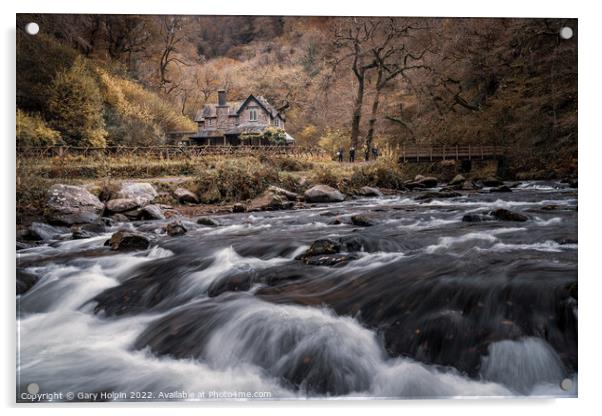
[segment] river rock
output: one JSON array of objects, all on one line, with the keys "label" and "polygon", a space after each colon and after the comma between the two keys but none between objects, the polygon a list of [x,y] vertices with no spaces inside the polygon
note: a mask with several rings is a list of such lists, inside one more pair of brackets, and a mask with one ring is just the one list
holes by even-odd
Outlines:
[{"label": "river rock", "polygon": [[104,209],[104,204],[84,187],[60,184],[55,184],[48,190],[49,196],[46,204],[45,215],[50,222],[68,225],[94,222],[98,220]]},{"label": "river rock", "polygon": [[491,210],[490,215],[499,220],[506,221],[512,221],[523,222],[528,220],[528,217],[522,214],[518,213],[502,208],[497,209],[492,211]]},{"label": "river rock", "polygon": [[350,218],[353,225],[364,227],[372,226],[375,225],[374,221],[370,218],[366,216],[362,215],[352,215]]},{"label": "river rock", "polygon": [[447,184],[450,186],[462,186],[466,180],[466,179],[463,175],[459,174],[458,174]]},{"label": "river rock", "polygon": [[234,213],[238,213],[245,212],[246,210],[246,208],[244,204],[240,203],[235,203],[232,207],[232,212]]},{"label": "river rock", "polygon": [[113,234],[109,240],[104,244],[110,246],[111,250],[119,251],[142,250],[147,249],[150,245],[150,240],[144,234],[137,232],[124,230],[120,230]]},{"label": "river rock", "polygon": [[252,200],[247,207],[246,211],[259,211],[272,210],[287,209],[292,208],[293,203],[289,201],[284,197],[276,194],[270,191],[265,191],[264,193],[257,197]]},{"label": "river rock", "polygon": [[416,197],[415,200],[424,200],[439,199],[459,197],[463,195],[462,194],[452,191],[442,191],[438,192],[426,192]]},{"label": "river rock", "polygon": [[493,177],[488,177],[484,179],[483,178],[482,182],[485,187],[497,187],[503,185],[503,181]]},{"label": "river rock", "polygon": [[219,223],[213,219],[211,218],[206,217],[202,217],[197,219],[197,224],[211,227],[215,227],[219,226]]},{"label": "river rock", "polygon": [[318,255],[338,253],[341,249],[341,245],[338,241],[330,239],[320,239],[313,242],[309,249],[301,255],[296,258],[301,259]]},{"label": "river rock", "polygon": [[479,189],[479,185],[478,187],[474,182],[470,180],[466,180],[461,186],[461,189],[464,190],[475,190]]},{"label": "river rock", "polygon": [[143,205],[145,201],[140,199],[134,198],[115,198],[117,199],[112,199],[106,202],[106,209],[114,213],[121,213],[133,210]]},{"label": "river rock", "polygon": [[489,215],[479,214],[465,214],[462,219],[463,222],[480,222],[491,221],[495,220],[495,218]]},{"label": "river rock", "polygon": [[32,273],[17,269],[16,278],[16,295],[22,295],[28,291],[39,281],[40,277]]},{"label": "river rock", "polygon": [[72,236],[71,234],[72,239],[76,240],[79,239],[85,239],[95,237],[93,236],[97,235],[92,232],[82,228],[82,227],[78,225],[75,225],[71,227]]},{"label": "river rock", "polygon": [[358,191],[358,194],[365,197],[381,197],[384,195],[383,194],[379,189],[374,187],[364,186]]},{"label": "river rock", "polygon": [[273,185],[268,187],[268,191],[280,196],[284,197],[290,201],[296,201],[300,198],[298,194],[279,187]]},{"label": "river rock", "polygon": [[509,186],[503,185],[498,187],[492,188],[488,191],[492,193],[513,192],[512,191],[512,190]]},{"label": "river rock", "polygon": [[61,227],[54,226],[44,223],[37,222],[33,222],[28,228],[21,230],[17,232],[17,237],[19,240],[32,241],[42,241],[55,240],[59,238],[64,234],[68,234],[68,229]]},{"label": "river rock", "polygon": [[350,261],[357,259],[358,257],[357,255],[348,253],[337,253],[333,254],[321,255],[304,258],[303,262],[308,265],[323,266],[342,266],[346,264]]},{"label": "river rock", "polygon": [[417,175],[413,181],[406,182],[405,185],[408,189],[425,188],[432,188],[437,186],[438,182],[437,178],[431,177],[426,177],[422,175]]},{"label": "river rock", "polygon": [[180,221],[176,220],[166,224],[165,229],[168,235],[171,236],[178,236],[186,234],[188,230],[187,229]]},{"label": "river rock", "polygon": [[146,205],[153,201],[158,194],[154,188],[150,183],[142,182],[125,182],[121,184],[121,187],[117,194],[116,198],[132,199],[136,199],[140,201],[141,205]]},{"label": "river rock", "polygon": [[138,218],[142,220],[162,220],[166,218],[162,211],[159,205],[155,204],[149,204],[139,210]]},{"label": "river rock", "polygon": [[315,203],[340,202],[344,201],[345,197],[341,192],[327,185],[319,184],[321,185],[316,185],[305,191],[304,195],[306,202]]},{"label": "river rock", "polygon": [[199,200],[197,196],[192,192],[187,189],[180,187],[179,187],[174,191],[174,195],[179,202],[182,203],[198,204]]}]

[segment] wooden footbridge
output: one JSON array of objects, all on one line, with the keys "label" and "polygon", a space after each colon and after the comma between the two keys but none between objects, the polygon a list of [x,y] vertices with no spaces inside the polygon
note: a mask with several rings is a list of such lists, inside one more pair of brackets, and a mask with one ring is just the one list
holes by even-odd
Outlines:
[{"label": "wooden footbridge", "polygon": [[498,160],[506,156],[506,148],[502,146],[490,145],[457,145],[455,146],[403,146],[399,158],[400,163],[413,163],[439,161],[446,160],[469,161],[476,160]]}]

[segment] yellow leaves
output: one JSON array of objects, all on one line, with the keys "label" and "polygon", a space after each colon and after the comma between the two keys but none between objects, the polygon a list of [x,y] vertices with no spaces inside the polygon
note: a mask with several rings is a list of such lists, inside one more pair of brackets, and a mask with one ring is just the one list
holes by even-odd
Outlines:
[{"label": "yellow leaves", "polygon": [[[192,131],[196,129],[195,123],[187,117],[180,114],[168,103],[155,93],[147,90],[141,85],[136,82],[119,77],[100,68],[96,68],[104,93],[105,103],[111,107],[121,119],[130,124],[145,124],[145,131],[153,131],[157,140],[167,131],[172,130],[188,130]],[[112,141],[119,142],[120,137],[115,137]]]},{"label": "yellow leaves", "polygon": [[30,115],[20,110],[17,110],[16,115],[16,133],[17,143],[21,146],[36,146],[55,145],[60,139],[60,134],[55,130],[47,126],[44,120],[38,115]]}]

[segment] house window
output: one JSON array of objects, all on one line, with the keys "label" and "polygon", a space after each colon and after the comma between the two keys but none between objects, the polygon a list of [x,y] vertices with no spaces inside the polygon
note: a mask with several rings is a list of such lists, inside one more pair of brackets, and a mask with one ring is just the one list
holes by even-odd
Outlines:
[{"label": "house window", "polygon": [[257,114],[256,110],[251,110],[249,111],[250,121],[257,121]]},{"label": "house window", "polygon": [[279,120],[277,117],[274,121],[275,126],[279,127],[280,125]]}]

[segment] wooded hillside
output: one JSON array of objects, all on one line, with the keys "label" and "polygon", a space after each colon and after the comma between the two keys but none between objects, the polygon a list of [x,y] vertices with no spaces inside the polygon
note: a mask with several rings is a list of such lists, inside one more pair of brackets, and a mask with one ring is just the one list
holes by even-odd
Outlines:
[{"label": "wooded hillside", "polygon": [[[161,143],[167,130],[194,130],[193,115],[207,102],[215,102],[218,88],[227,88],[229,99],[241,99],[252,93],[262,95],[287,115],[287,129],[300,144],[321,145],[330,150],[340,146],[362,146],[373,141],[393,148],[405,144],[449,144],[488,143],[512,146],[526,169],[543,169],[557,163],[570,171],[576,169],[577,143],[577,21],[563,19],[339,18],[330,17],[19,15],[17,21],[17,104],[18,140],[24,144],[59,143],[92,145]],[[36,36],[27,35],[22,29],[29,20],[39,22],[42,31]],[[559,28],[569,25],[574,31],[573,39],[560,39]]]}]

